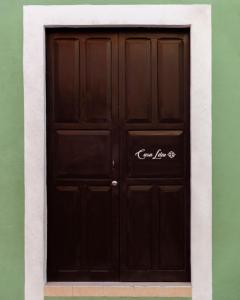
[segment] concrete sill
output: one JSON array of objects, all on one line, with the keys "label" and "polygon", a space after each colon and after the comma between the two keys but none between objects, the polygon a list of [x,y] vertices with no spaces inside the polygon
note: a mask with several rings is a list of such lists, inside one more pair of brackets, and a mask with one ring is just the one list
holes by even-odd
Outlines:
[{"label": "concrete sill", "polygon": [[52,282],[46,284],[44,288],[44,295],[50,297],[66,296],[73,297],[192,297],[192,288],[191,283],[169,283],[165,282],[161,283],[151,282],[142,283],[134,282],[129,282],[125,283],[121,282],[79,282],[58,283]]}]

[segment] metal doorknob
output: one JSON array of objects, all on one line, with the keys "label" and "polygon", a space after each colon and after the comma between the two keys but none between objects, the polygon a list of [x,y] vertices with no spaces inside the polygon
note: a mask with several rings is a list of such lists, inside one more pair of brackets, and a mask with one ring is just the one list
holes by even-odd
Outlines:
[{"label": "metal doorknob", "polygon": [[117,186],[118,184],[118,182],[117,181],[113,180],[111,184],[113,186]]}]

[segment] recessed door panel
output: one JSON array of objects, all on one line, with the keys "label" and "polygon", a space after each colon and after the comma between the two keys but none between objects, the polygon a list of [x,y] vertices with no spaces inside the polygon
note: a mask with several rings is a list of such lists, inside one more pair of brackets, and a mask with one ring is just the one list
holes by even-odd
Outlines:
[{"label": "recessed door panel", "polygon": [[125,45],[124,44],[125,56],[123,59],[124,63],[122,65],[125,79],[123,83],[124,85],[125,111],[125,118],[126,122],[133,123],[138,122],[142,123],[151,122],[152,106],[151,72],[151,39],[138,39],[127,39]]},{"label": "recessed door panel", "polygon": [[167,177],[171,176],[182,177],[184,176],[184,142],[183,131],[179,130],[151,131],[145,130],[147,131],[132,131],[128,132],[128,142],[127,140],[128,148],[128,173],[129,177]]},{"label": "recessed door panel", "polygon": [[147,269],[151,268],[152,246],[151,248],[152,234],[152,219],[153,205],[152,201],[153,199],[152,186],[128,186],[127,196],[126,209],[124,213],[127,219],[127,226],[126,230],[127,234],[126,239],[126,248],[128,249],[127,256],[127,268],[134,269]]},{"label": "recessed door panel", "polygon": [[54,62],[52,75],[53,77],[54,84],[52,92],[54,100],[54,109],[55,115],[54,117],[56,121],[67,122],[71,122],[78,121],[80,104],[78,96],[79,94],[79,50],[79,41],[76,39],[66,39],[56,39],[53,44],[54,50],[52,53]]},{"label": "recessed door panel", "polygon": [[47,193],[48,227],[47,281],[171,281],[175,282],[190,281],[190,161],[189,48],[189,29],[157,28],[60,28],[47,30],[47,85]]},{"label": "recessed door panel", "polygon": [[114,211],[112,200],[112,190],[110,186],[89,186],[87,192],[87,204],[86,202],[87,210],[87,227],[86,225],[87,233],[87,256],[89,264],[92,268],[97,269],[103,269],[107,267],[105,266],[111,267],[113,262],[115,247],[114,245],[115,239],[112,233],[114,223],[117,223],[117,217]]},{"label": "recessed door panel", "polygon": [[79,176],[90,177],[94,176],[101,177],[105,176],[110,177],[111,175],[111,136],[109,131],[78,130],[58,130],[56,133],[56,145],[57,149],[55,165],[56,163],[56,175],[59,177],[74,177]]},{"label": "recessed door panel", "polygon": [[77,186],[57,186],[52,195],[54,200],[49,203],[48,208],[48,215],[52,216],[48,222],[48,234],[49,238],[48,247],[48,261],[51,266],[50,278],[58,275],[56,268],[58,265],[58,271],[71,271],[77,268],[79,265],[81,257],[81,249],[79,243],[79,237],[81,230],[81,224],[79,216],[81,215],[82,209],[82,204],[81,193]]},{"label": "recessed door panel", "polygon": [[158,98],[159,120],[161,122],[179,122],[183,121],[184,107],[183,108],[184,102],[183,94],[184,92],[184,86],[182,83],[184,79],[183,56],[183,41],[180,39],[159,39],[158,42]]},{"label": "recessed door panel", "polygon": [[86,40],[85,44],[86,58],[85,64],[86,68],[86,89],[84,103],[84,107],[85,113],[83,117],[88,122],[92,122],[96,123],[103,122],[103,123],[111,121],[112,103],[112,91],[111,87],[112,81],[112,66],[111,62],[112,56],[112,48],[111,39],[103,39],[101,38],[97,39],[91,38]]},{"label": "recessed door panel", "polygon": [[185,268],[186,260],[185,256],[186,250],[186,219],[187,215],[186,210],[185,191],[183,186],[175,185],[171,185],[167,186],[160,186],[158,189],[159,220],[159,269],[175,269],[182,270]]}]

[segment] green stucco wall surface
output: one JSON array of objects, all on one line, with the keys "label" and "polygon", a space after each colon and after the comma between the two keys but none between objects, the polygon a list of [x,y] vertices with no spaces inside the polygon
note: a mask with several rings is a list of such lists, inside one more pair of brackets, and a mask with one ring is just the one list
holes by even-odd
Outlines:
[{"label": "green stucco wall surface", "polygon": [[[238,131],[240,124],[240,9],[240,0],[184,1],[177,0],[165,1],[158,0],[154,1],[141,0],[135,1],[101,1],[93,0],[89,2],[69,0],[0,0],[0,155],[0,300],[24,300],[24,175],[23,110],[23,75],[22,56],[23,34],[23,4],[30,4],[145,4],[212,4],[213,21],[213,300],[240,300],[240,186],[239,182],[240,176],[240,135]],[[53,298],[57,300],[66,300],[70,298]]]}]

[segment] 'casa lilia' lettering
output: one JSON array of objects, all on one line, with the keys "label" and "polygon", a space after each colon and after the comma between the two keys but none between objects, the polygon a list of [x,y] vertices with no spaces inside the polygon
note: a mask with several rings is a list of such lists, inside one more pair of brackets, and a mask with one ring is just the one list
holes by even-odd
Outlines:
[{"label": "'casa lilia' lettering", "polygon": [[176,153],[173,151],[172,150],[166,153],[167,152],[164,152],[160,149],[158,149],[155,153],[149,152],[148,152],[143,148],[136,152],[135,155],[140,160],[149,159],[156,160],[160,160],[165,158],[169,158],[172,159],[176,157]]}]

